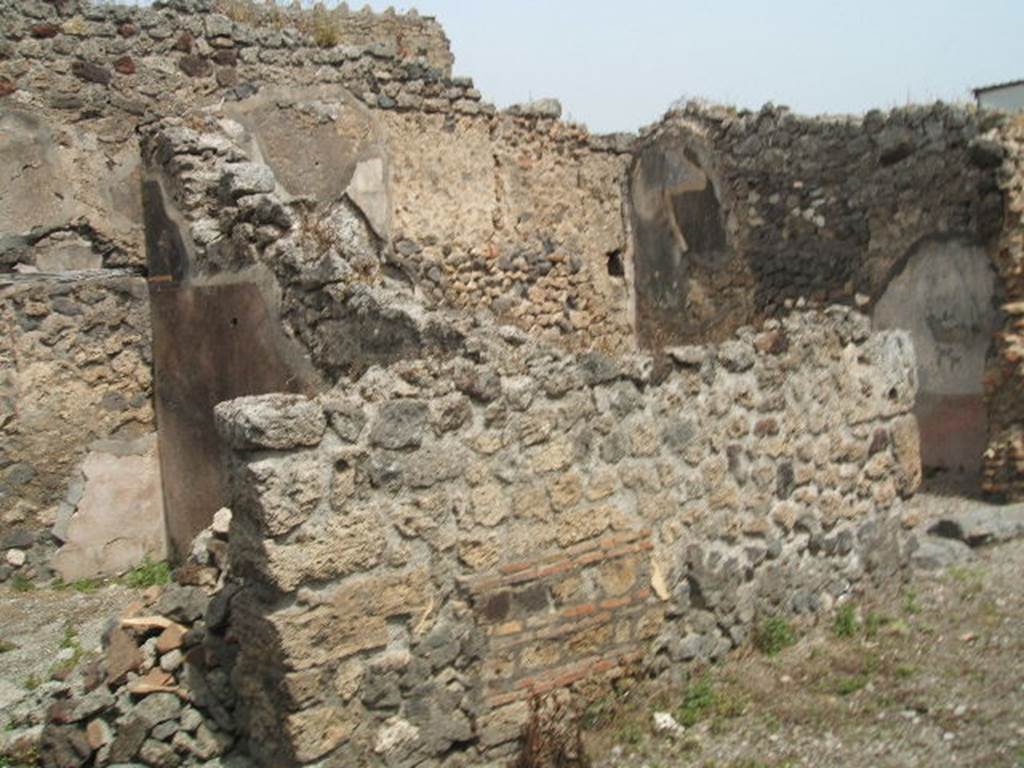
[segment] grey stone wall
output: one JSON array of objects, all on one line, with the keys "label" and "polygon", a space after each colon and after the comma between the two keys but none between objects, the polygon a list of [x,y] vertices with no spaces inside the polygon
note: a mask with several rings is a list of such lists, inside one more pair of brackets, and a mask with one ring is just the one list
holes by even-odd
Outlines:
[{"label": "grey stone wall", "polygon": [[558,690],[597,690],[635,666],[659,671],[681,662],[718,658],[745,641],[756,622],[769,615],[822,611],[870,577],[892,579],[905,562],[898,538],[902,497],[913,492],[920,478],[916,422],[910,414],[917,388],[910,340],[901,332],[871,334],[868,319],[842,307],[773,321],[717,346],[673,348],[670,368],[655,377],[651,358],[569,354],[561,348],[539,345],[512,327],[472,330],[451,359],[434,357],[383,364],[315,399],[278,395],[238,399],[217,406],[218,428],[234,452],[231,563],[246,584],[232,605],[232,632],[245,639],[235,672],[243,729],[259,742],[254,754],[266,765],[426,765],[500,758],[514,750],[532,697]]},{"label": "grey stone wall", "polygon": [[632,175],[632,207],[637,250],[637,317],[639,338],[647,345],[723,337],[750,320],[778,315],[801,299],[814,305],[839,302],[869,306],[878,299],[921,241],[932,238],[955,238],[983,248],[999,235],[1004,217],[996,173],[1000,155],[981,139],[981,118],[972,110],[940,104],[867,113],[863,118],[808,118],[769,105],[756,113],[689,104],[674,111],[641,138]]}]

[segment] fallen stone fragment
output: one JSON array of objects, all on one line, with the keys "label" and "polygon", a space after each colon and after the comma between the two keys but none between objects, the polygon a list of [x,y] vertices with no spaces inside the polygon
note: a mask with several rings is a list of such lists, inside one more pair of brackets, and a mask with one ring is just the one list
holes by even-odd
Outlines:
[{"label": "fallen stone fragment", "polygon": [[915,567],[927,570],[939,569],[967,561],[974,556],[969,547],[959,540],[932,536],[923,536],[918,538],[918,546],[911,556],[911,562]]},{"label": "fallen stone fragment", "polygon": [[182,646],[184,637],[188,630],[180,624],[174,623],[170,623],[157,638],[156,645],[157,651],[162,654],[178,649]]},{"label": "fallen stone fragment", "polygon": [[115,683],[120,680],[129,672],[138,670],[143,660],[142,654],[134,639],[122,629],[117,628],[110,632],[106,654],[107,683]]},{"label": "fallen stone fragment", "polygon": [[197,587],[184,587],[172,583],[166,590],[158,601],[155,607],[159,613],[176,621],[189,624],[201,618],[205,613],[210,599],[203,590]]},{"label": "fallen stone fragment", "polygon": [[150,616],[122,618],[121,623],[121,627],[127,629],[140,630],[157,629],[166,630],[174,626],[180,626],[173,621],[163,616],[155,615]]},{"label": "fallen stone fragment", "polygon": [[653,726],[656,733],[669,736],[674,738],[685,734],[685,729],[669,712],[655,712],[653,715]]},{"label": "fallen stone fragment", "polygon": [[941,519],[928,530],[932,535],[962,541],[972,547],[1008,541],[1024,535],[1024,503],[1001,507],[991,507],[969,511],[965,513]]},{"label": "fallen stone fragment", "polygon": [[103,719],[98,718],[89,722],[86,728],[86,738],[91,748],[96,750],[112,741],[113,735],[109,724]]}]

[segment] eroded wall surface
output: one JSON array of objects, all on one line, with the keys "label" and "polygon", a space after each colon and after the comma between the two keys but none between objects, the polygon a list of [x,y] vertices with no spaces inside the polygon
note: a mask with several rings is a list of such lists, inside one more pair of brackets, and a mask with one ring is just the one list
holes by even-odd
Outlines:
[{"label": "eroded wall surface", "polygon": [[811,304],[876,302],[920,242],[929,238],[958,238],[971,245],[987,246],[1000,234],[1002,201],[995,172],[1000,160],[981,140],[981,121],[975,112],[941,104],[865,114],[863,118],[807,118],[770,106],[753,113],[690,104],[673,112],[641,138],[631,176],[634,228],[637,240],[637,323],[641,342],[649,346],[703,338],[721,338],[749,321],[778,314],[801,298]]},{"label": "eroded wall surface", "polygon": [[[80,464],[104,449],[96,443],[126,447],[154,431],[149,315],[144,278],[113,270],[99,270],[89,273],[0,275],[0,424],[0,514],[4,523],[0,547],[27,552],[21,575],[45,577],[51,573],[48,561],[54,544],[68,538],[68,524],[87,488]],[[164,554],[163,536],[137,538],[124,530],[107,532],[109,542],[123,536],[128,547],[139,544],[154,557]],[[128,502],[119,508],[121,513],[146,518],[162,532],[163,518],[159,503],[145,511]],[[70,566],[67,575],[82,576],[77,566]]]},{"label": "eroded wall surface", "polygon": [[984,248],[955,241],[938,240],[922,242],[873,308],[874,327],[905,329],[912,335],[920,381],[916,411],[922,435],[922,462],[927,467],[940,467],[977,476],[988,440],[988,424],[983,395],[984,375],[998,319],[996,275],[991,258]]},{"label": "eroded wall surface", "polygon": [[326,38],[317,34],[317,14],[274,13],[242,2],[177,0],[145,8],[33,3],[0,5],[5,34],[0,65],[4,106],[29,104],[56,112],[64,123],[96,124],[130,133],[150,116],[185,114],[192,107],[218,104],[248,132],[249,154],[267,163],[291,194],[310,194],[321,202],[337,200],[356,179],[352,197],[369,217],[394,269],[416,284],[421,302],[494,313],[527,329],[581,347],[629,348],[633,342],[628,280],[631,274],[621,195],[629,138],[591,136],[583,129],[560,122],[557,102],[545,101],[498,113],[464,77],[453,77],[447,42],[435,21],[413,14],[332,13],[340,34]]},{"label": "eroded wall surface", "polygon": [[917,379],[910,340],[902,331],[871,334],[868,318],[842,308],[770,322],[718,346],[675,349],[672,368],[654,381],[651,358],[569,354],[560,348],[541,346],[508,326],[471,332],[451,359],[426,358],[377,367],[313,400],[283,394],[236,400],[217,406],[218,427],[235,452],[231,563],[247,581],[233,608],[234,632],[245,639],[235,678],[244,701],[244,727],[261,738],[260,760],[269,765],[434,765],[458,751],[468,758],[501,757],[513,749],[535,694],[599,684],[637,663],[658,669],[677,661],[716,658],[745,640],[756,617],[777,611],[803,613],[825,608],[871,574],[890,578],[902,563],[897,534],[902,496],[912,493],[921,479],[916,421],[911,414]]},{"label": "eroded wall surface", "polygon": [[[457,308],[494,315],[572,345],[624,349],[632,345],[621,186],[628,141],[597,137],[558,121],[559,106],[546,102],[498,114],[467,78],[452,77],[449,45],[436,21],[419,15],[344,11],[303,13],[234,1],[177,0],[148,7],[36,2],[0,2],[0,166],[8,193],[0,199],[0,269],[43,274],[126,268],[151,279],[158,391],[162,425],[172,544],[180,550],[218,507],[224,491],[211,407],[218,399],[271,389],[308,390],[319,375],[336,376],[393,356],[412,354],[421,337],[415,318],[420,308]],[[291,219],[321,219],[322,252],[347,243],[365,254],[352,260],[353,272],[381,274],[406,288],[410,311],[385,308],[368,294],[334,317],[331,301],[312,290],[330,282],[309,277],[305,264],[291,265],[294,301],[282,300],[279,269],[288,259],[254,273],[252,254],[282,221],[272,209],[246,209],[239,222],[220,223],[220,207],[267,190],[264,166]],[[217,138],[141,164],[141,128],[168,115],[186,115]],[[212,188],[202,165],[213,157],[258,165],[255,177]],[[83,460],[86,447],[70,440],[52,450],[66,452],[53,471]],[[76,496],[80,474],[71,473],[54,494]],[[282,326],[295,336],[299,346],[282,352]],[[206,124],[208,114],[230,121],[230,131]],[[208,386],[204,376],[215,369],[214,379],[238,385]],[[202,414],[198,421],[174,418],[187,410]],[[193,353],[206,361],[183,367]],[[194,214],[183,231],[178,216]],[[386,324],[371,319],[392,312]]]}]

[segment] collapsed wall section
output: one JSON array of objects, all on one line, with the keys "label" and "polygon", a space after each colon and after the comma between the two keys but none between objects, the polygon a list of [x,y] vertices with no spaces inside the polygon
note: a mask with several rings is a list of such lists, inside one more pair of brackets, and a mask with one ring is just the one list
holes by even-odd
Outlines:
[{"label": "collapsed wall section", "polygon": [[823,610],[869,575],[890,578],[903,564],[897,536],[902,496],[913,493],[920,479],[916,421],[910,413],[917,388],[910,340],[900,332],[870,334],[868,319],[844,308],[772,321],[718,346],[674,348],[671,368],[655,378],[650,358],[574,354],[537,344],[510,327],[473,331],[455,357],[403,361],[371,369],[358,381],[345,380],[317,399],[279,395],[236,400],[217,406],[218,428],[235,453],[231,559],[246,585],[233,604],[233,632],[245,638],[236,672],[246,730],[260,741],[259,758],[269,765],[434,765],[458,752],[469,758],[502,756],[513,749],[533,697],[558,689],[587,687],[639,665],[658,670],[674,662],[714,658],[743,643],[758,616]]}]

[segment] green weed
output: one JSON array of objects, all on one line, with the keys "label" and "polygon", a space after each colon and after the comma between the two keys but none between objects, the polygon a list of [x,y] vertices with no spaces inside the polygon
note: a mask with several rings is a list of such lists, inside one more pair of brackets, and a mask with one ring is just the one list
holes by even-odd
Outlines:
[{"label": "green weed", "polygon": [[125,574],[121,579],[121,583],[131,588],[146,588],[154,586],[162,586],[168,584],[171,578],[171,572],[170,565],[165,561],[152,562],[147,556],[142,563]]},{"label": "green weed", "polygon": [[836,610],[833,626],[833,632],[837,637],[846,638],[852,638],[857,632],[859,626],[854,605],[850,603],[845,603]]},{"label": "green weed", "polygon": [[30,580],[22,574],[17,574],[12,577],[11,583],[12,589],[17,592],[28,592],[36,590],[36,585]]},{"label": "green weed", "polygon": [[865,673],[842,678],[837,681],[835,688],[836,693],[841,696],[846,696],[854,693],[864,688],[869,683],[869,676]]},{"label": "green weed", "polygon": [[878,635],[882,627],[890,623],[890,618],[870,610],[865,617],[864,622],[864,630],[865,636],[869,639],[875,639]]},{"label": "green weed", "polygon": [[908,589],[904,592],[902,604],[903,612],[908,615],[914,615],[920,613],[921,609],[918,600],[918,594],[913,590]]},{"label": "green weed", "polygon": [[72,654],[69,658],[58,661],[52,664],[49,669],[49,675],[51,679],[60,679],[73,670],[80,662],[84,652],[77,634],[77,630],[73,626],[67,625],[62,639],[59,645],[61,649],[71,650]]},{"label": "green weed", "polygon": [[691,682],[684,691],[682,702],[676,711],[676,717],[679,723],[687,727],[694,725],[705,717],[711,710],[715,703],[715,695],[710,681],[706,677],[695,682]]},{"label": "green weed", "polygon": [[785,648],[794,645],[797,639],[796,634],[790,623],[784,618],[776,616],[768,618],[757,627],[754,634],[754,643],[756,648],[766,655],[775,656]]}]

